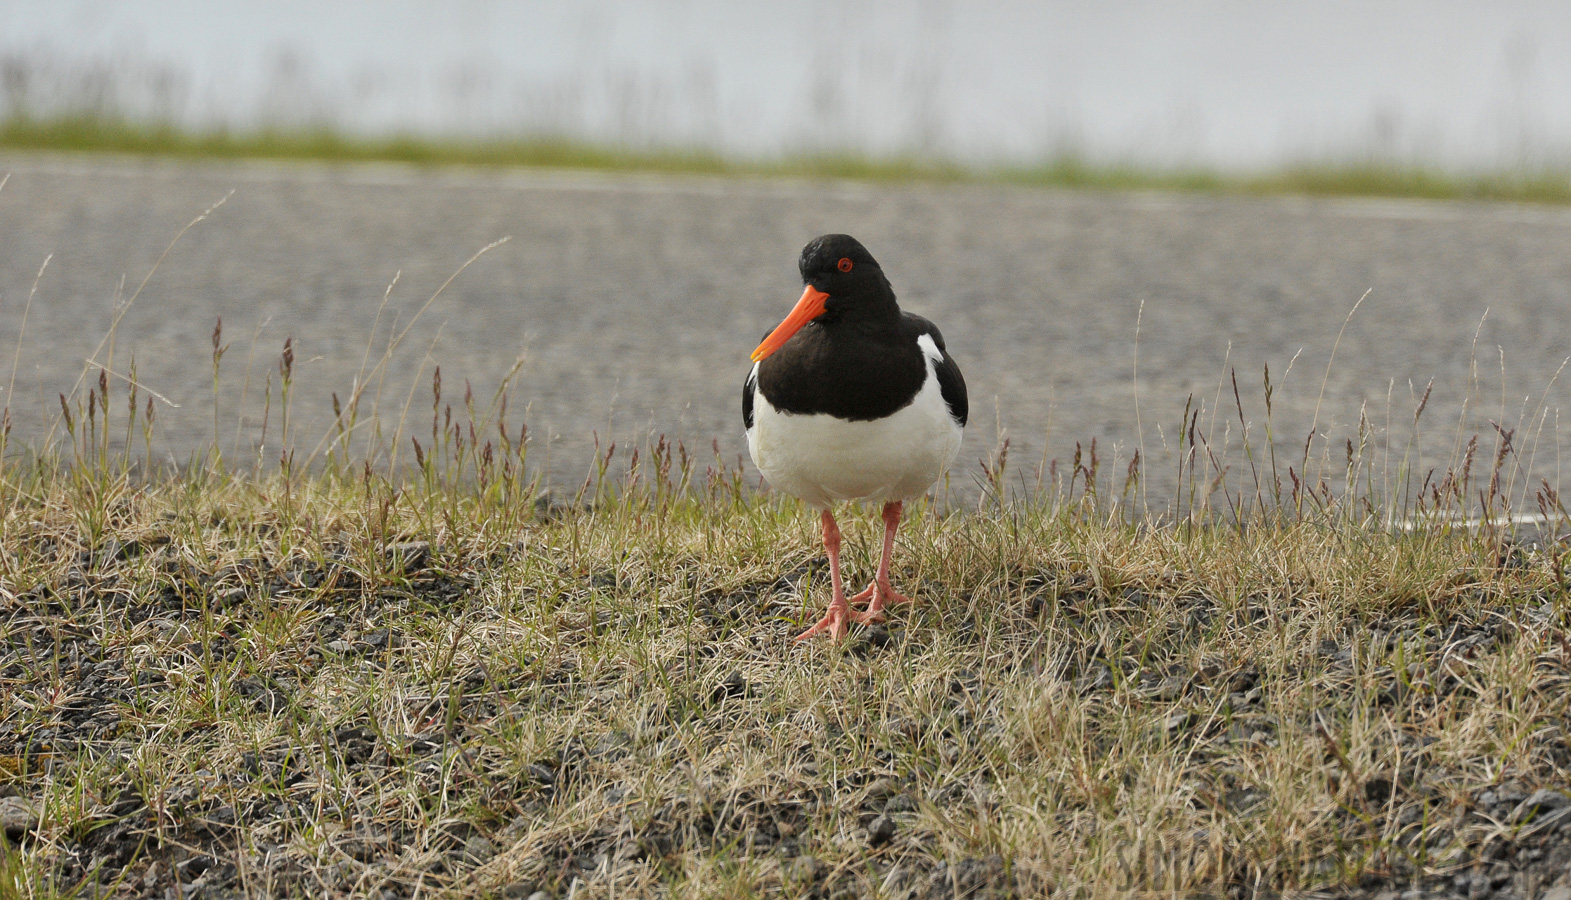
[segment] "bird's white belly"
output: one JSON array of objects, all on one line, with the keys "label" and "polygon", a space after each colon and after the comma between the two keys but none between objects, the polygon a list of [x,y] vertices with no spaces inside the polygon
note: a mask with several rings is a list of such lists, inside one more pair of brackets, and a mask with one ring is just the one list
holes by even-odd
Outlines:
[{"label": "bird's white belly", "polygon": [[753,462],[773,487],[817,507],[826,507],[837,501],[860,499],[888,501],[909,499],[921,495],[940,478],[959,450],[963,430],[950,415],[930,362],[928,377],[914,401],[887,418],[870,421],[848,421],[825,414],[795,414],[782,412],[771,406],[760,391],[755,391],[754,426],[746,433]]}]

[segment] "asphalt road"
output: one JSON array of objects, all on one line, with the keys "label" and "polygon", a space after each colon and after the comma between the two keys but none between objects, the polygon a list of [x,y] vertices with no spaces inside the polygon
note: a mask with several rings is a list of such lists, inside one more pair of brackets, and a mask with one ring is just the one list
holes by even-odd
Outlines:
[{"label": "asphalt road", "polygon": [[[183,226],[224,196],[229,200],[178,240],[114,330],[114,367],[161,394],[154,451],[179,461],[215,439],[210,337],[220,315],[230,348],[220,367],[218,440],[231,459],[256,456],[268,378],[274,395],[262,457],[273,460],[279,441],[278,355],[288,335],[296,350],[289,430],[304,453],[329,429],[332,392],[348,398],[368,352],[374,363],[396,330],[411,326],[379,382],[382,427],[429,434],[431,367],[440,364],[446,399],[456,400],[466,379],[483,403],[521,356],[509,393],[509,419],[531,427],[530,460],[559,491],[580,482],[591,467],[595,436],[625,448],[666,434],[709,460],[712,440],[730,463],[745,455],[738,403],[749,351],[800,294],[795,258],[805,240],[830,230],[855,234],[885,266],[903,305],[938,322],[971,387],[972,421],[949,490],[962,502],[976,498],[979,461],[1009,437],[1009,480],[1033,484],[1041,471],[1066,476],[1077,445],[1096,440],[1104,474],[1125,471],[1131,452],[1143,446],[1148,502],[1163,504],[1177,491],[1178,434],[1189,397],[1203,409],[1199,429],[1234,484],[1254,489],[1229,373],[1235,370],[1256,467],[1266,466],[1263,369],[1273,371],[1272,424],[1281,475],[1308,454],[1337,474],[1363,417],[1376,486],[1393,484],[1404,453],[1419,473],[1453,459],[1458,441],[1480,432],[1487,457],[1498,422],[1517,431],[1507,469],[1516,486],[1559,481],[1564,380],[1555,377],[1571,350],[1571,210],[1508,205],[1102,193],[981,186],[886,185],[535,172],[427,171],[388,166],[204,164],[10,155],[0,161],[0,365],[16,360],[12,440],[40,441],[115,317]],[[473,263],[417,318],[429,297],[475,252],[510,236]],[[1414,444],[1413,410],[1431,380],[1434,386]],[[1328,366],[1343,320],[1365,294]],[[22,313],[44,260],[21,340]]]}]

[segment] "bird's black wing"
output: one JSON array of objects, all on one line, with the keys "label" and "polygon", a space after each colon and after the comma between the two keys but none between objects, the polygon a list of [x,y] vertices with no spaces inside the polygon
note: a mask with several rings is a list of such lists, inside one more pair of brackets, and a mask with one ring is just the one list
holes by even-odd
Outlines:
[{"label": "bird's black wing", "polygon": [[930,321],[922,317],[907,313],[909,317],[915,320],[922,334],[930,335],[940,352],[942,357],[935,366],[942,397],[951,415],[959,425],[964,426],[968,419],[968,395],[963,375],[952,357],[947,351],[943,338],[938,328]]},{"label": "bird's black wing", "polygon": [[964,379],[957,365],[946,351],[942,362],[935,367],[938,378],[942,396],[951,414],[959,425],[964,426],[968,419],[968,397]]},{"label": "bird's black wing", "polygon": [[742,405],[742,409],[745,428],[750,430],[754,424],[753,407],[757,376],[757,366],[755,365],[749,372],[744,382]]}]

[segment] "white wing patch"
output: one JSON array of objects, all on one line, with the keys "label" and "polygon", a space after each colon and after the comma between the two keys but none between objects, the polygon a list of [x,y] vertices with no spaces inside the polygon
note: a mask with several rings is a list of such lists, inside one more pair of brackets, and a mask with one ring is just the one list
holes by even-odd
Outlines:
[{"label": "white wing patch", "polygon": [[930,335],[923,334],[918,336],[917,343],[926,358],[931,359],[935,365],[944,362],[944,355]]}]

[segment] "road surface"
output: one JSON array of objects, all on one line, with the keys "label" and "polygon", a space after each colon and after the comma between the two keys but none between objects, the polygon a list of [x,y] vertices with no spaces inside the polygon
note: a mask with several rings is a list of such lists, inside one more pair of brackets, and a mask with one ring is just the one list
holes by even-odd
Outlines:
[{"label": "road surface", "polygon": [[[904,306],[938,322],[971,387],[972,420],[946,496],[967,504],[978,498],[981,463],[1008,437],[1007,480],[1016,487],[1070,476],[1076,446],[1096,441],[1103,479],[1120,488],[1133,451],[1143,449],[1143,500],[1162,507],[1182,488],[1178,439],[1186,405],[1202,410],[1197,429],[1233,486],[1253,495],[1257,469],[1269,488],[1264,371],[1270,366],[1278,476],[1301,469],[1309,434],[1311,468],[1340,478],[1351,439],[1378,491],[1398,483],[1402,458],[1414,473],[1447,466],[1470,435],[1480,434],[1482,469],[1496,446],[1495,422],[1516,432],[1505,472],[1519,498],[1542,478],[1559,485],[1565,379],[1555,377],[1571,351],[1571,209],[1414,201],[1084,192],[999,186],[907,185],[373,166],[177,162],[0,154],[0,336],[0,390],[11,381],[12,443],[42,441],[90,359],[109,361],[104,340],[116,315],[112,367],[159,394],[154,455],[183,461],[215,440],[211,337],[220,316],[228,349],[219,370],[217,442],[231,460],[275,459],[280,443],[279,356],[287,336],[294,345],[289,440],[304,457],[330,429],[332,394],[348,399],[360,375],[403,333],[364,401],[378,400],[383,432],[407,457],[410,434],[429,443],[432,369],[440,365],[445,401],[458,402],[467,381],[483,407],[511,368],[508,420],[530,426],[529,464],[560,494],[591,471],[595,440],[625,449],[666,435],[710,462],[714,441],[729,464],[746,455],[738,404],[749,351],[800,294],[795,258],[805,240],[830,230],[855,234],[881,262]],[[186,224],[224,197],[225,201],[154,265]],[[429,302],[473,254],[503,237]],[[1433,389],[1417,430],[1413,412],[1429,384]]]}]

